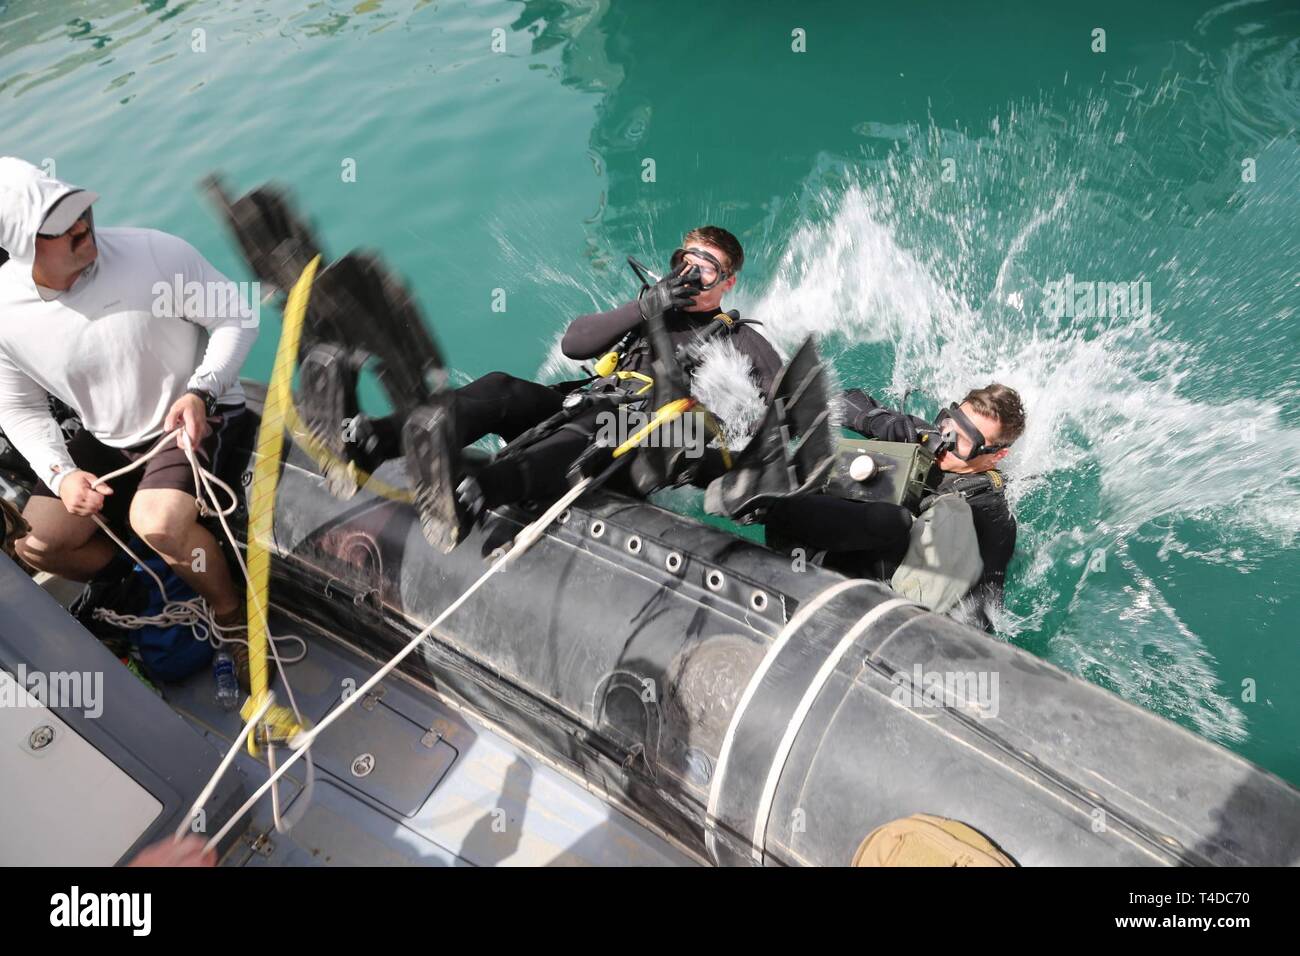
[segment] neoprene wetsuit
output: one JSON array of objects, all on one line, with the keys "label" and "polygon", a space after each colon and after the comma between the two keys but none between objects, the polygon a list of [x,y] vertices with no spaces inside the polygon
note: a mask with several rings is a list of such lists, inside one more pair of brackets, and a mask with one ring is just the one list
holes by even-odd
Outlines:
[{"label": "neoprene wetsuit", "polygon": [[[628,333],[640,327],[642,322],[638,302],[634,300],[610,311],[580,316],[572,323],[562,339],[561,348],[566,356],[573,359],[594,359],[615,346]],[[751,325],[742,323],[729,333],[731,341],[739,352],[749,358],[753,364],[756,383],[765,396],[782,365],[779,355],[762,334]],[[664,314],[665,325],[674,348],[678,349],[690,343],[713,319],[713,313],[673,310]],[[643,335],[636,337],[619,368],[647,374],[651,373],[651,353]]]},{"label": "neoprene wetsuit", "polygon": [[[527,499],[543,501],[561,495],[568,486],[567,470],[590,444],[597,428],[597,416],[617,406],[613,399],[591,405],[561,428],[517,454],[491,463],[477,475],[486,506],[491,507]],[[453,418],[456,423],[458,443],[462,448],[489,434],[497,434],[508,441],[560,411],[567,391],[495,371],[453,392]],[[560,345],[566,357],[591,360],[610,350],[630,332],[641,327],[642,319],[636,299],[613,310],[580,316],[571,323]],[[755,384],[766,394],[782,364],[775,350],[756,329],[742,323],[728,333],[735,348],[753,362]],[[664,314],[665,324],[675,350],[690,343],[713,319],[713,313],[673,311]],[[636,335],[625,351],[619,369],[651,374],[652,354],[644,336]],[[702,469],[699,480],[706,481],[714,472]]]}]

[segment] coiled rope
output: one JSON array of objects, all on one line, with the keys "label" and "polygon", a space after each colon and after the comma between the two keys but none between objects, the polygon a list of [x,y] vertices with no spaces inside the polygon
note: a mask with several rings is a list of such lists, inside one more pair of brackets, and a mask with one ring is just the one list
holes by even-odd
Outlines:
[{"label": "coiled rope", "polygon": [[[91,516],[101,530],[123,550],[154,582],[163,598],[162,610],[152,615],[126,614],[106,608],[97,608],[91,613],[94,618],[124,629],[133,630],[148,626],[189,626],[196,640],[207,640],[215,649],[224,644],[248,644],[247,640],[224,635],[232,629],[220,628],[202,596],[181,600],[169,599],[163,580],[109,526],[98,513]],[[142,466],[174,441],[184,450],[194,476],[195,486],[211,499],[210,505],[202,493],[194,499],[201,517],[217,516],[242,567],[242,558],[233,535],[224,519],[238,507],[238,496],[227,483],[198,464],[188,435],[183,428],[177,428],[161,437],[150,450],[129,465],[97,478],[94,484],[105,484]],[[278,640],[296,642],[301,649],[296,656],[282,659],[285,664],[295,663],[306,657],[307,645],[301,637],[290,635]],[[213,489],[214,485],[229,497],[231,503],[222,509]]]}]

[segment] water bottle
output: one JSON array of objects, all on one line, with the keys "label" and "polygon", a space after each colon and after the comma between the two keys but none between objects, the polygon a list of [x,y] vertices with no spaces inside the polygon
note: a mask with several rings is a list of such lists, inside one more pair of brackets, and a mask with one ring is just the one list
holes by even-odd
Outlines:
[{"label": "water bottle", "polygon": [[219,649],[215,654],[213,660],[213,672],[216,685],[215,700],[222,709],[228,712],[238,709],[240,701],[240,691],[236,677],[235,664],[233,657],[224,649]]}]

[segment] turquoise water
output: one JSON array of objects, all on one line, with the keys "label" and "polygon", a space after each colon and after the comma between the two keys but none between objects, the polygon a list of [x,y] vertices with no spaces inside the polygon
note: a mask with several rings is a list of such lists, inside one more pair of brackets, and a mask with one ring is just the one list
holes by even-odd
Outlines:
[{"label": "turquoise water", "polygon": [[[867,13],[862,5],[559,2],[168,2],[0,0],[0,151],[55,164],[57,175],[101,191],[97,222],[152,226],[184,235],[231,275],[244,279],[233,249],[195,185],[214,169],[240,190],[272,178],[289,184],[314,215],[329,250],[375,247],[409,280],[461,378],[500,368],[522,375],[563,373],[555,343],[571,315],[620,301],[634,291],[622,257],[662,261],[688,227],[713,221],[739,234],[749,257],[734,299],[787,351],[814,331],[841,379],[928,410],[994,378],[1023,390],[1031,427],[1009,462],[1021,536],[999,635],[1300,782],[1300,646],[1295,615],[1300,606],[1300,141],[1300,17],[1291,3],[1099,3],[1057,12],[1048,4],[909,3]],[[1150,284],[1150,310],[1105,318],[1051,313],[1043,294],[1069,273],[1079,280]],[[267,374],[277,325],[269,321],[247,373]],[[1093,29],[1105,29],[1106,51],[1093,52]]]}]

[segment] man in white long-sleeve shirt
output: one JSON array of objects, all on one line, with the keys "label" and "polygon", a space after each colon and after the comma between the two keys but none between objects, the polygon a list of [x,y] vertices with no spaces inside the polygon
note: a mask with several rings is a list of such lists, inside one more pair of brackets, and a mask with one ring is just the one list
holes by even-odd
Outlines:
[{"label": "man in white long-sleeve shirt", "polygon": [[[183,425],[206,468],[215,472],[244,419],[244,399],[237,374],[256,337],[256,322],[240,291],[184,240],[152,229],[94,227],[91,205],[98,195],[49,177],[31,163],[0,157],[0,244],[11,257],[0,269],[0,428],[41,479],[23,513],[32,531],[16,545],[19,555],[36,569],[87,581],[114,559],[117,548],[91,519],[98,513],[111,525],[128,525],[205,598],[218,624],[237,628],[242,622],[242,604],[214,536],[197,521],[196,492],[189,463],[177,443],[110,485],[96,484],[96,478],[139,458],[166,432]],[[78,413],[84,429],[66,442],[51,413],[48,396],[56,397]],[[199,293],[177,297],[175,288]]]}]

